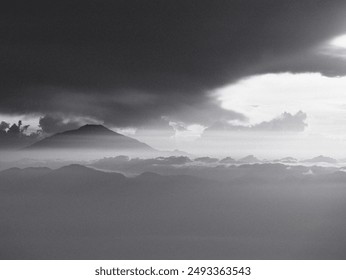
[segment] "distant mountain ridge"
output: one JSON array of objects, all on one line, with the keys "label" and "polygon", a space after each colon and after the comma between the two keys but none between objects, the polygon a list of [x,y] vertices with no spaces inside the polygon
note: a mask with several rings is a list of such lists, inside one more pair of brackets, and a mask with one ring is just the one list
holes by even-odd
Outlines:
[{"label": "distant mountain ridge", "polygon": [[301,162],[312,163],[329,163],[334,164],[338,162],[336,159],[330,157],[326,157],[326,156],[321,155],[314,158],[310,159],[308,159]]},{"label": "distant mountain ridge", "polygon": [[253,155],[249,155],[247,156],[242,158],[238,160],[238,162],[243,163],[257,163],[261,162],[260,160]]},{"label": "distant mountain ridge", "polygon": [[76,150],[83,149],[106,150],[125,150],[151,152],[157,151],[148,145],[130,137],[128,137],[113,131],[101,125],[97,125],[87,124],[77,129],[55,134],[45,138],[27,147],[26,150],[72,149]]},{"label": "distant mountain ridge", "polygon": [[[245,258],[278,259],[346,259],[346,254],[343,246],[345,229],[346,172],[334,172],[330,168],[295,166],[289,169],[284,164],[245,164],[240,166],[201,168],[187,174],[164,175],[148,170],[139,175],[126,177],[118,172],[103,172],[80,165],[73,164],[56,169],[39,168],[11,169],[0,173],[0,206],[5,211],[0,211],[1,233],[0,245],[2,249],[0,254],[3,259],[139,259],[241,259]],[[295,250],[282,250],[287,247]]]}]

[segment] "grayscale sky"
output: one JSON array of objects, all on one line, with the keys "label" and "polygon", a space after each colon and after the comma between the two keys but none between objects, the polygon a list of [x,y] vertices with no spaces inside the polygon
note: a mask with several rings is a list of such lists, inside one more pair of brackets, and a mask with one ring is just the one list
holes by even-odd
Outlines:
[{"label": "grayscale sky", "polygon": [[281,154],[299,155],[328,154],[345,158],[346,137],[346,2],[339,0],[260,0],[205,0],[173,1],[108,0],[23,1],[14,0],[5,4],[0,11],[0,75],[0,121],[11,123],[21,120],[29,126],[27,133],[40,129],[49,134],[91,123],[103,124],[117,131],[141,140],[159,149],[181,149],[194,152],[215,153],[233,152],[240,153],[256,152],[266,156]]}]

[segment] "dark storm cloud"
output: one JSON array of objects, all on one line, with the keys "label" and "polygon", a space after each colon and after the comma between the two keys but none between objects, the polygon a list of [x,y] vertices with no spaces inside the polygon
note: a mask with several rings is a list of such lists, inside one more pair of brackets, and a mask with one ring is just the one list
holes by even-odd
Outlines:
[{"label": "dark storm cloud", "polygon": [[[180,111],[190,122],[200,118],[201,122],[209,122],[205,117],[210,111],[216,118],[241,119],[245,117],[218,108],[206,95],[209,91],[247,75],[272,71],[317,71],[334,75],[346,73],[344,68],[332,69],[333,58],[312,58],[311,49],[328,38],[346,32],[346,1],[299,0],[283,1],[274,0],[250,1],[237,0],[143,1],[136,0],[100,1],[12,1],[0,10],[0,32],[1,36],[0,53],[1,96],[0,113],[17,114],[65,114],[91,117],[109,124],[120,126],[140,125],[152,121],[161,116],[175,116]],[[203,108],[192,113],[193,120],[189,119],[189,108]]]},{"label": "dark storm cloud", "polygon": [[292,132],[298,132],[303,131],[307,126],[306,121],[307,116],[305,112],[300,111],[293,115],[289,113],[285,112],[278,117],[273,119],[269,121],[265,121],[251,126],[233,125],[226,122],[217,121],[211,126],[206,129],[205,132],[218,131],[262,131],[283,132],[287,131]]},{"label": "dark storm cloud", "polygon": [[64,119],[58,116],[47,115],[45,116],[40,118],[39,123],[39,127],[41,128],[42,132],[46,134],[50,134],[71,130],[78,128],[83,124],[77,121],[67,121]]}]

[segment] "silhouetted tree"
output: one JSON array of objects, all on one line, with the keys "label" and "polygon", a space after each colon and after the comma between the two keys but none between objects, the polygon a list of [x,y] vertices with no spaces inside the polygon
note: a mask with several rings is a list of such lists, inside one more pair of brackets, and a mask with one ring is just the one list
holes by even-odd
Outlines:
[{"label": "silhouetted tree", "polygon": [[27,129],[28,131],[29,125],[23,125],[22,121],[21,120],[16,124],[12,124],[2,121],[0,124],[0,149],[3,148],[20,148],[30,144],[38,140],[41,134],[39,131],[37,131],[28,135],[29,134],[26,134]]}]

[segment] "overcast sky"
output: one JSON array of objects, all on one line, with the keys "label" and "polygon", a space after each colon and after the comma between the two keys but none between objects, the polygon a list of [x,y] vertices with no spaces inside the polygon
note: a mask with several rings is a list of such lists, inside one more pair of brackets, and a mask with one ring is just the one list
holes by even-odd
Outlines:
[{"label": "overcast sky", "polygon": [[[0,12],[0,75],[0,121],[14,122],[21,119],[33,129],[37,128],[41,117],[41,126],[48,134],[88,123],[100,123],[146,141],[160,148],[189,148],[192,143],[201,143],[202,139],[213,139],[213,134],[227,140],[224,145],[238,141],[239,136],[248,140],[242,150],[253,150],[253,145],[259,138],[274,142],[285,133],[295,141],[304,137],[307,148],[311,141],[336,141],[339,148],[346,146],[346,30],[346,2],[333,0],[209,0],[160,1],[156,0],[122,0],[13,1],[3,6]],[[316,146],[316,152],[328,153],[328,145]]]}]

